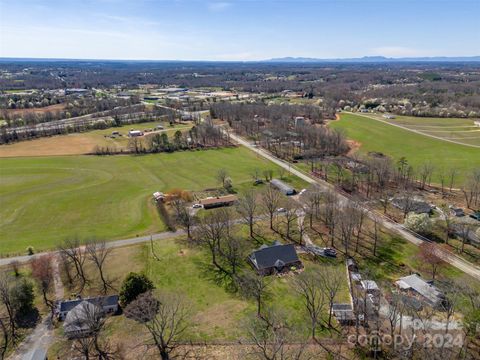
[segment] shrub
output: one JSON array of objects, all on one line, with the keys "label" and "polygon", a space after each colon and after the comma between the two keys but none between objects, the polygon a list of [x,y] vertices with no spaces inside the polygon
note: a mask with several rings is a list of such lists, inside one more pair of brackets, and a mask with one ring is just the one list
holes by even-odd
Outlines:
[{"label": "shrub", "polygon": [[32,255],[34,254],[34,247],[30,246],[28,246],[26,250],[27,251],[27,255],[31,256]]},{"label": "shrub", "polygon": [[130,272],[125,279],[122,284],[119,296],[121,302],[124,306],[127,305],[134,300],[141,294],[153,289],[155,288],[152,282],[146,275]]},{"label": "shrub", "polygon": [[25,279],[16,282],[10,291],[11,291],[10,296],[11,294],[12,303],[15,309],[17,316],[23,316],[29,313],[33,309],[34,297],[34,291],[33,284]]}]

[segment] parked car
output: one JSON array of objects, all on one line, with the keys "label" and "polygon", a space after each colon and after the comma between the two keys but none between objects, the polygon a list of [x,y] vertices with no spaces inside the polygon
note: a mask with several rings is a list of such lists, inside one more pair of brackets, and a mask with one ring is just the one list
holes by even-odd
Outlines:
[{"label": "parked car", "polygon": [[323,251],[325,255],[325,256],[330,257],[336,257],[337,255],[337,251],[335,249],[331,248],[324,248]]},{"label": "parked car", "polygon": [[195,204],[193,204],[192,208],[197,209],[198,208],[202,208],[202,205],[197,203]]},{"label": "parked car", "polygon": [[282,213],[286,212],[286,209],[281,207],[282,208],[279,208],[275,211],[278,213]]},{"label": "parked car", "polygon": [[470,217],[478,221],[480,221],[480,211],[476,211],[476,212],[470,215]]},{"label": "parked car", "polygon": [[303,195],[307,190],[308,189],[302,189],[299,193],[299,195]]},{"label": "parked car", "polygon": [[306,245],[305,248],[306,251],[319,256],[325,256],[323,249],[315,245]]}]

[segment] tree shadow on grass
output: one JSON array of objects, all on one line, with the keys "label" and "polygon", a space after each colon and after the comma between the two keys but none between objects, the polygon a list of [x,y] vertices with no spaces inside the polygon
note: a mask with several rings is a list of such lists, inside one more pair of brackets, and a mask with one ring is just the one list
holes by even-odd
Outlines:
[{"label": "tree shadow on grass", "polygon": [[377,248],[377,255],[373,256],[372,254],[364,255],[364,260],[378,279],[387,279],[387,274],[391,275],[405,272],[407,266],[404,262],[405,259],[404,248],[406,241],[399,237],[391,237],[390,239],[382,241]]},{"label": "tree shadow on grass", "polygon": [[195,266],[199,271],[199,276],[209,281],[222,288],[229,293],[237,293],[238,289],[234,279],[215,268],[215,266],[202,259],[196,258],[192,260]]}]

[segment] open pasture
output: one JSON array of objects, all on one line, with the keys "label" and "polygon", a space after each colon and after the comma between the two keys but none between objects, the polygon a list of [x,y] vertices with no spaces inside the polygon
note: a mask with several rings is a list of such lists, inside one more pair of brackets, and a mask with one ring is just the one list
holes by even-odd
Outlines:
[{"label": "open pasture", "polygon": [[341,120],[332,122],[329,126],[346,131],[347,137],[360,143],[360,152],[367,153],[371,151],[380,152],[392,157],[395,161],[405,156],[409,163],[416,168],[425,163],[433,163],[435,167],[435,172],[433,176],[433,181],[439,181],[439,171],[457,168],[459,172],[457,183],[461,183],[469,171],[480,166],[480,148],[470,147],[433,138],[401,128],[389,125],[379,121],[363,116],[345,113],[341,115]]},{"label": "open pasture", "polygon": [[[67,237],[77,236],[82,239],[91,236],[110,240],[157,232],[165,230],[152,200],[152,193],[177,188],[197,191],[218,186],[215,176],[219,168],[225,168],[232,178],[235,189],[240,189],[252,186],[252,174],[255,167],[261,170],[270,169],[277,171],[276,166],[255,156],[252,152],[243,148],[227,148],[229,149],[182,152],[139,156],[125,155],[100,157],[96,156],[72,156],[9,158],[0,159],[0,251],[2,255],[13,253],[23,253],[28,245],[34,246],[37,251],[51,248]],[[293,183],[299,187],[305,185],[292,177]]]},{"label": "open pasture", "polygon": [[434,136],[450,140],[469,145],[475,145],[480,146],[480,126],[475,125],[475,121],[480,121],[478,119],[452,118],[427,118],[421,117],[395,116],[395,119],[386,119],[378,114],[368,115],[372,117],[393,124],[405,127],[405,128],[425,134]]}]

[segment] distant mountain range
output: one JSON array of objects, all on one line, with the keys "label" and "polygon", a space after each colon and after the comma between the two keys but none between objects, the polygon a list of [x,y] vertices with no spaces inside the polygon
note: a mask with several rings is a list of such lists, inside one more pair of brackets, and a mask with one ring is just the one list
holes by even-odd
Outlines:
[{"label": "distant mountain range", "polygon": [[367,56],[359,58],[347,58],[325,59],[316,58],[296,57],[290,57],[276,58],[265,60],[265,62],[288,63],[380,63],[403,62],[480,62],[480,56],[460,57],[414,57],[392,58],[381,56]]}]

